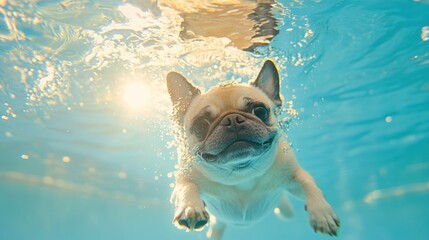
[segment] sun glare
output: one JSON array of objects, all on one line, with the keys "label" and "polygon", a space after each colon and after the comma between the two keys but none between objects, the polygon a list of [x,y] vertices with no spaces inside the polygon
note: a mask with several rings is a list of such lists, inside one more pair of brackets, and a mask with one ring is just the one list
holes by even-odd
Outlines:
[{"label": "sun glare", "polygon": [[124,86],[122,98],[124,102],[128,107],[130,110],[137,111],[141,111],[147,106],[148,100],[148,92],[147,88],[143,82],[135,81],[131,82],[129,82]]}]

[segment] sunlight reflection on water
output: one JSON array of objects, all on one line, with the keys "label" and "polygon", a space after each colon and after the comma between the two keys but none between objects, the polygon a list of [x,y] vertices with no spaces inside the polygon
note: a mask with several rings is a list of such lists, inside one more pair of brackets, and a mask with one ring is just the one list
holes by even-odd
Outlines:
[{"label": "sunlight reflection on water", "polygon": [[[0,38],[5,41],[12,40],[20,42],[7,52],[11,60],[7,67],[12,68],[19,73],[25,92],[20,93],[20,99],[24,93],[27,99],[26,104],[35,106],[63,104],[68,105],[85,104],[89,99],[82,91],[90,95],[97,95],[96,102],[113,100],[109,95],[115,95],[112,83],[130,74],[145,76],[140,80],[153,89],[163,100],[156,104],[152,104],[157,110],[162,109],[169,104],[165,95],[163,80],[166,72],[173,70],[182,71],[192,76],[194,83],[204,87],[209,87],[232,76],[242,76],[235,81],[246,81],[253,77],[263,59],[253,53],[244,51],[229,45],[231,41],[224,37],[201,37],[185,40],[180,38],[182,17],[179,12],[163,5],[161,14],[156,14],[150,9],[143,10],[130,4],[124,4],[117,7],[110,5],[74,3],[37,2],[25,1],[19,3],[10,1],[2,11],[6,24],[7,33],[2,33]],[[306,60],[299,55],[290,59],[296,66]],[[99,12],[84,22],[82,21],[96,6]],[[276,9],[282,9],[286,17],[290,14],[282,5],[277,5]],[[99,87],[107,89],[106,96],[100,96]],[[297,26],[304,32],[311,32],[308,26]],[[305,44],[305,39],[313,37],[306,33],[301,44]],[[111,78],[110,71],[115,68],[115,77]],[[71,22],[76,16],[78,20]],[[279,63],[285,62],[286,58]]]}]

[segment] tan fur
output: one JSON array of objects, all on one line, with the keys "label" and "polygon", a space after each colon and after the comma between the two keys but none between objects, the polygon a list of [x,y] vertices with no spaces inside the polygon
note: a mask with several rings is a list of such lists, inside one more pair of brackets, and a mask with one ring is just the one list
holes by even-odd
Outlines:
[{"label": "tan fur", "polygon": [[[216,220],[212,219],[207,235],[212,239],[221,239],[226,225],[231,224],[241,226],[247,226],[259,220],[275,207],[279,207],[283,216],[291,216],[292,212],[284,194],[286,191],[306,200],[306,208],[309,214],[311,226],[317,231],[331,235],[336,235],[339,224],[339,220],[313,179],[298,163],[290,146],[283,135],[279,131],[268,152],[263,154],[263,158],[257,160],[259,164],[257,168],[245,169],[243,173],[232,171],[230,175],[214,168],[208,168],[209,164],[196,160],[192,150],[199,142],[192,134],[190,130],[192,123],[197,115],[207,109],[218,118],[236,112],[249,117],[248,121],[252,120],[251,116],[243,112],[244,99],[250,98],[264,103],[273,110],[276,106],[267,94],[259,88],[252,85],[229,85],[217,87],[205,93],[196,95],[188,107],[183,119],[183,126],[185,133],[186,146],[179,155],[179,169],[176,175],[176,184],[172,196],[172,201],[177,208],[173,222],[180,228],[184,228],[188,230],[201,230],[209,219],[209,215],[214,216]],[[277,129],[277,121],[272,110],[266,123],[270,128]],[[168,87],[173,90],[174,85]]]}]

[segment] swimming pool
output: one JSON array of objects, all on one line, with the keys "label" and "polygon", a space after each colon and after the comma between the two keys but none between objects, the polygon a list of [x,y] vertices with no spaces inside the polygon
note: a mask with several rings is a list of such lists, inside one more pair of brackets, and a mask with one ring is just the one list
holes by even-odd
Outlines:
[{"label": "swimming pool", "polygon": [[[282,79],[282,95],[292,111],[286,116],[286,129],[300,163],[312,174],[341,219],[340,239],[424,239],[429,210],[429,58],[429,2],[425,0],[311,1],[279,1],[271,11],[278,22],[278,33],[268,45],[247,52],[231,45],[227,38],[211,37],[192,39],[180,39],[182,16],[172,9],[158,7],[149,1],[22,1],[2,0],[0,4],[0,187],[0,239],[205,239],[204,232],[187,233],[176,229],[171,223],[174,211],[169,199],[173,187],[177,144],[172,136],[169,118],[170,104],[165,86],[165,74],[172,70],[182,72],[197,84],[206,88],[224,81],[248,81],[254,78],[266,58],[275,59]],[[228,228],[224,239],[326,239],[330,237],[312,233],[302,201],[292,199],[296,217],[286,222],[277,219],[273,214],[251,228]]]}]

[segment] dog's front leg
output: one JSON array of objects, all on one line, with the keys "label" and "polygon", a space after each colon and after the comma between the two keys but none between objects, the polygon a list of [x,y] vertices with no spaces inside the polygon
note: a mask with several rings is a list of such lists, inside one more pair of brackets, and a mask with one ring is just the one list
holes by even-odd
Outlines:
[{"label": "dog's front leg", "polygon": [[202,230],[207,223],[209,219],[209,215],[206,210],[203,202],[200,197],[197,186],[193,183],[189,181],[185,180],[178,180],[175,187],[172,195],[171,200],[175,205],[176,210],[173,222],[178,228],[183,228],[188,231],[193,230]]},{"label": "dog's front leg", "polygon": [[293,176],[292,182],[293,184],[289,186],[289,191],[293,194],[299,197],[306,199],[306,203],[305,208],[309,213],[310,223],[315,231],[325,233],[336,236],[340,224],[339,220],[334,211],[324,197],[322,192],[317,186],[312,176],[303,169],[299,167],[295,172]]}]

